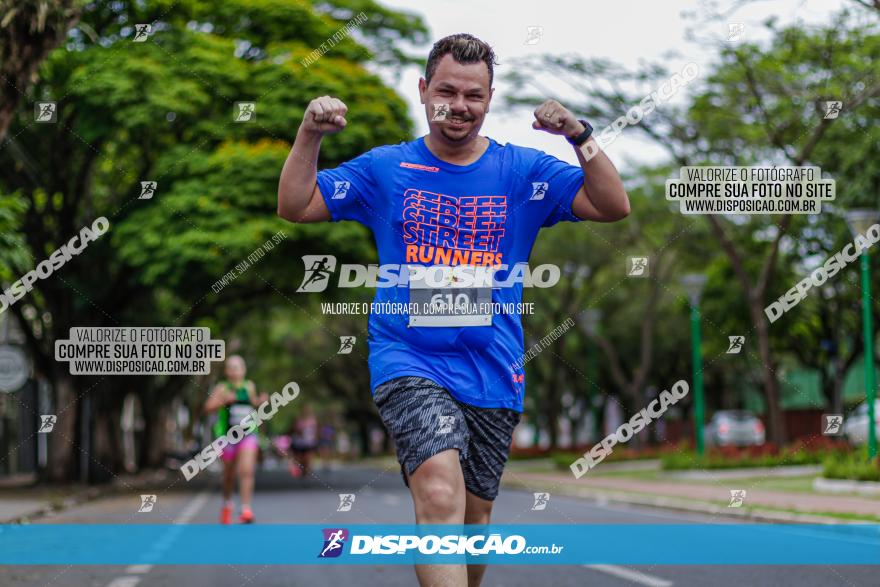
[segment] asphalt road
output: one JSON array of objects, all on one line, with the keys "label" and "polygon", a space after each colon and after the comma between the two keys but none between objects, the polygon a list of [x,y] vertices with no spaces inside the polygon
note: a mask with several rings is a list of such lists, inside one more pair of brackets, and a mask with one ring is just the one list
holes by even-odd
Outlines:
[{"label": "asphalt road", "polygon": [[[252,565],[198,566],[0,566],[0,584],[4,587],[44,586],[144,587],[184,585],[188,587],[304,586],[327,585],[409,586],[417,584],[411,566],[264,566]],[[285,470],[263,470],[258,476],[254,510],[258,524],[329,524],[414,523],[409,495],[396,468],[385,470],[348,466],[334,470],[319,471],[309,480],[293,479]],[[499,566],[489,567],[483,586],[599,586],[608,587],[731,586],[865,587],[878,585],[877,567],[833,566],[578,566]],[[156,488],[157,504],[150,514],[136,514],[142,491],[102,499],[71,508],[38,523],[87,523],[91,524],[174,523],[216,524],[221,504],[217,477],[204,473],[191,482],[176,481],[168,488]],[[532,511],[533,497],[529,492],[503,489],[496,503],[493,523],[587,524],[633,524],[718,522],[710,517],[645,508],[603,504],[592,500],[553,495],[544,511]],[[337,512],[340,492],[357,495],[351,511]]]}]

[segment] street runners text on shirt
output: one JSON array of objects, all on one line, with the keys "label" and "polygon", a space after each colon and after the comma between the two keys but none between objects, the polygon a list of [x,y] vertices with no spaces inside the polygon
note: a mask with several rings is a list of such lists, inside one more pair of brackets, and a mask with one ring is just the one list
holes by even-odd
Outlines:
[{"label": "street runners text on shirt", "polygon": [[503,255],[498,249],[505,232],[504,227],[507,215],[507,197],[503,195],[469,196],[457,197],[415,189],[409,189],[404,193],[403,228],[407,262],[417,263],[421,262],[448,265],[462,265],[487,266],[503,264]]},{"label": "street runners text on shirt", "polygon": [[[357,302],[321,303],[322,313],[326,315],[361,315],[372,314],[407,315],[411,314],[418,315],[443,314],[448,313],[449,307],[426,303],[425,304],[388,302],[357,303]],[[534,303],[500,303],[494,302],[463,305],[457,305],[452,308],[464,315],[483,315],[487,314],[498,315],[504,314],[517,315],[534,315]]]}]

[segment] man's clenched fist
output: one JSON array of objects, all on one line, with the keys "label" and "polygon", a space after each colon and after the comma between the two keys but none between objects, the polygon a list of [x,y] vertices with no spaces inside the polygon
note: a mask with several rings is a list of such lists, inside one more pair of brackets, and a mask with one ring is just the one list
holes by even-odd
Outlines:
[{"label": "man's clenched fist", "polygon": [[304,131],[320,134],[331,134],[341,131],[347,124],[344,116],[347,112],[347,107],[341,100],[327,96],[322,96],[311,101],[306,110],[301,126]]},{"label": "man's clenched fist", "polygon": [[555,100],[550,99],[541,104],[534,112],[535,120],[532,125],[534,129],[548,132],[552,134],[561,135],[572,138],[584,132],[584,127],[575,117],[572,113]]}]

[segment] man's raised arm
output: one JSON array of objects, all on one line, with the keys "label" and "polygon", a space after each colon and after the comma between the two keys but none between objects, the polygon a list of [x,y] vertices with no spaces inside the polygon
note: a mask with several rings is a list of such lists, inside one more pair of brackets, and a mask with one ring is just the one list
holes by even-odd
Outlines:
[{"label": "man's raised arm", "polygon": [[[581,219],[602,222],[613,222],[624,218],[630,214],[629,199],[617,170],[605,154],[598,150],[598,145],[591,136],[583,145],[574,147],[584,176],[584,183],[572,202],[572,212]],[[571,112],[555,100],[547,100],[534,111],[535,120],[532,125],[534,129],[565,136],[571,140],[585,132],[586,128]],[[599,151],[589,158],[584,154],[588,146]]]},{"label": "man's raised arm", "polygon": [[324,96],[311,101],[306,110],[294,143],[282,170],[278,190],[278,215],[288,221],[299,223],[310,223],[330,220],[331,216],[317,184],[317,164],[321,141],[324,135],[341,131],[346,125],[345,115],[348,109],[342,101],[328,96]]}]

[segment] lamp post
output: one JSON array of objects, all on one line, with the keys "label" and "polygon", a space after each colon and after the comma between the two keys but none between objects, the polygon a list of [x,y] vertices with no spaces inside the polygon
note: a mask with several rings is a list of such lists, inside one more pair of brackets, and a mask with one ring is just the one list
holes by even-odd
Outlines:
[{"label": "lamp post", "polygon": [[588,370],[589,376],[592,386],[589,391],[588,397],[592,408],[593,418],[593,432],[597,440],[601,438],[601,426],[600,422],[601,410],[601,402],[593,401],[598,398],[598,393],[593,392],[593,386],[597,390],[599,389],[597,381],[598,377],[598,346],[594,343],[592,339],[598,332],[598,328],[602,315],[601,310],[597,309],[589,309],[578,315],[580,325],[588,336],[588,343],[587,347],[588,357]]},{"label": "lamp post", "polygon": [[704,396],[702,376],[701,339],[699,304],[707,278],[705,274],[685,274],[681,279],[681,283],[689,298],[691,307],[690,317],[691,327],[694,397],[694,409],[696,448],[698,456],[704,455]]},{"label": "lamp post", "polygon": [[[869,252],[867,248],[862,250],[861,257],[862,320],[863,324],[865,373],[864,374],[866,398],[868,406],[868,455],[871,460],[877,456],[877,439],[875,405],[876,391],[876,384],[874,368],[873,329],[872,325]],[[880,219],[880,212],[870,209],[854,209],[845,213],[845,219],[854,237],[865,232]]]}]

